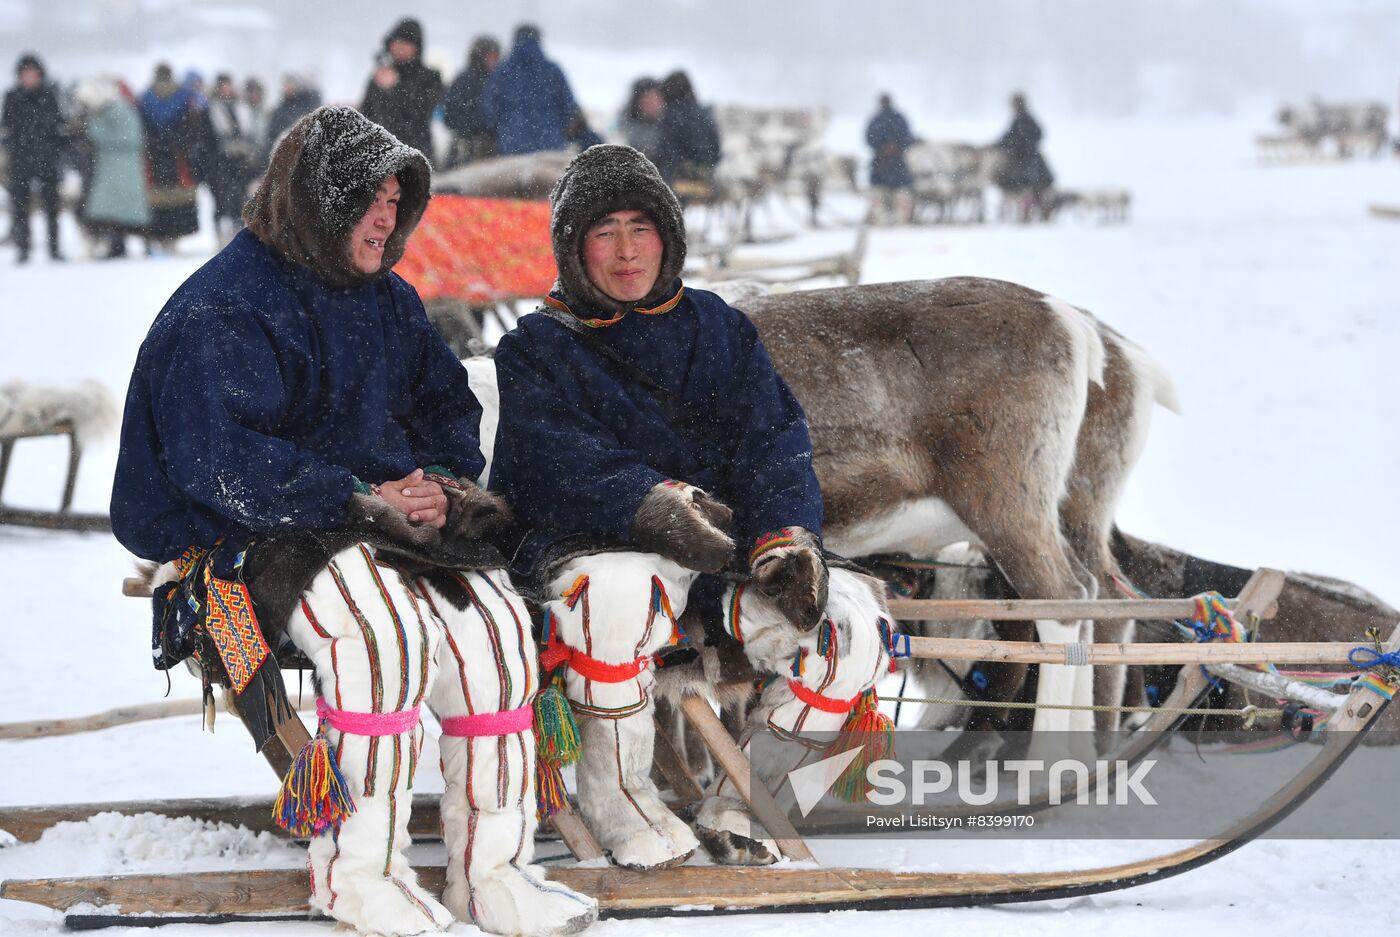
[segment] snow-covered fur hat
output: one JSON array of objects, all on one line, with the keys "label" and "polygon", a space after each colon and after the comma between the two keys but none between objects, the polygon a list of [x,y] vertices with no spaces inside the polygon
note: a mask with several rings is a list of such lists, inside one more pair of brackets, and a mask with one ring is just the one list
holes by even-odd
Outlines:
[{"label": "snow-covered fur hat", "polygon": [[[674,279],[680,275],[686,256],[685,228],[681,205],[650,160],[637,150],[625,145],[603,144],[586,149],[571,161],[550,196],[552,211],[551,229],[553,250],[559,273],[558,287],[566,298],[595,310],[610,312],[655,306],[669,297]],[[588,280],[583,260],[583,239],[589,227],[608,214],[623,210],[644,211],[656,224],[665,249],[658,278],[650,293],[635,303],[621,303],[602,292]]]},{"label": "snow-covered fur hat", "polygon": [[[250,232],[291,260],[311,268],[335,288],[349,288],[363,285],[388,272],[401,259],[408,239],[423,215],[430,195],[430,165],[421,152],[400,142],[387,130],[349,107],[324,105],[299,120],[275,148],[266,173],[242,212]],[[373,202],[379,185],[392,174],[398,178],[401,188],[396,227],[386,243],[381,268],[371,275],[360,272],[351,261],[349,235]]]}]

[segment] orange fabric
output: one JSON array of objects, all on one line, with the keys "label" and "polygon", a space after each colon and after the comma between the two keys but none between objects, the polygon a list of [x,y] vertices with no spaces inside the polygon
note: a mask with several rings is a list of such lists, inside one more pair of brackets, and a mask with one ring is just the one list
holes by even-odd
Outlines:
[{"label": "orange fabric", "polygon": [[440,298],[456,299],[472,304],[488,304],[507,299],[545,297],[557,277],[550,236],[550,207],[546,202],[435,195],[395,270],[415,287],[424,301]]}]

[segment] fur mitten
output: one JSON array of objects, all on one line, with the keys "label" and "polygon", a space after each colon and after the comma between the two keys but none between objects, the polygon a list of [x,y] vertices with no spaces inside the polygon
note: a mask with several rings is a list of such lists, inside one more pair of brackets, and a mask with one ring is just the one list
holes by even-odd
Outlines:
[{"label": "fur mitten", "polygon": [[682,482],[667,481],[654,486],[644,497],[635,515],[633,527],[634,542],[644,551],[655,553],[672,560],[689,569],[713,573],[723,569],[733,556],[734,542],[726,533],[733,519],[732,510],[700,489]]},{"label": "fur mitten", "polygon": [[511,519],[509,509],[504,500],[494,493],[480,487],[470,479],[454,477],[430,471],[424,479],[439,483],[448,499],[447,522],[440,531],[444,540],[478,540]]},{"label": "fur mitten", "polygon": [[818,625],[825,613],[828,597],[828,569],[822,554],[821,544],[816,535],[802,527],[787,527],[764,534],[757,539],[749,558],[754,585],[766,596],[774,600],[779,609],[794,626],[805,631]]}]

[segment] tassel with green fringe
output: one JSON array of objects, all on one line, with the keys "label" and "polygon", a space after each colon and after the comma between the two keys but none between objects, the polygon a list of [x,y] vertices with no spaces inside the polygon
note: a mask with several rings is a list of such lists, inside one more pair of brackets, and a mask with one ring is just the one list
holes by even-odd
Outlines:
[{"label": "tassel with green fringe", "polygon": [[893,719],[879,711],[879,698],[872,687],[863,693],[849,714],[838,738],[829,749],[831,755],[860,747],[862,753],[854,759],[833,785],[832,792],[839,798],[848,802],[858,802],[864,799],[870,788],[866,776],[868,767],[876,761],[894,757],[895,751]]},{"label": "tassel with green fringe", "polygon": [[536,763],[537,820],[542,823],[567,805],[567,790],[564,783],[560,766],[551,762],[541,755]]},{"label": "tassel with green fringe", "polygon": [[335,829],[355,811],[355,806],[330,745],[320,728],[315,736],[300,751],[287,772],[273,808],[273,821],[294,836],[311,837],[330,829]]},{"label": "tassel with green fringe", "polygon": [[534,701],[534,722],[537,752],[536,772],[537,814],[541,821],[555,813],[567,804],[567,793],[562,776],[561,767],[577,762],[580,755],[580,741],[578,728],[565,692],[562,673],[557,673],[547,686],[538,693]]},{"label": "tassel with green fringe", "polygon": [[539,757],[558,767],[575,763],[580,756],[580,742],[579,733],[570,705],[563,688],[563,676],[559,673],[534,699],[534,727]]}]

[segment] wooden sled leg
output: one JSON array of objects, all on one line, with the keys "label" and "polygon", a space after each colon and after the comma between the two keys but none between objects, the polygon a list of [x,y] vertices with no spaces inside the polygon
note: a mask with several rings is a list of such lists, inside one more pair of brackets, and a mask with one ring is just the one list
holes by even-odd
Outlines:
[{"label": "wooden sled leg", "polygon": [[604,851],[569,804],[565,802],[549,820],[573,854],[579,861],[590,861],[604,858]]},{"label": "wooden sled leg", "polygon": [[778,806],[772,794],[761,784],[751,784],[752,774],[748,759],[703,698],[688,694],[681,704],[682,710],[757,819],[772,836],[783,854],[793,860],[815,862],[815,858],[801,837]]},{"label": "wooden sled leg", "polygon": [[[311,740],[311,735],[295,711],[289,717],[280,719],[274,711],[273,716],[276,735],[265,744],[261,753],[279,780],[285,776],[294,759]],[[243,714],[238,710],[233,692],[225,691],[223,695],[225,708],[241,720],[252,736],[254,731]]]}]

